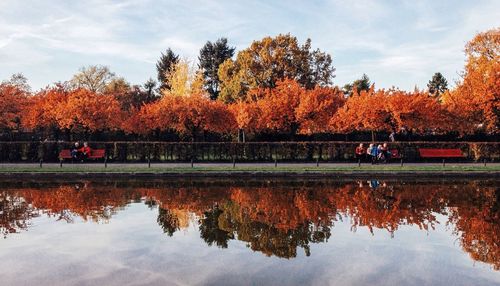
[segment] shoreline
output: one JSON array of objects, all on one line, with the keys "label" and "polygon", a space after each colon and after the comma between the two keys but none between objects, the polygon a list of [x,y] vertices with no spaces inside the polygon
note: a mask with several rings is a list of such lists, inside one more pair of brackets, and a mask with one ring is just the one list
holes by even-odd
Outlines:
[{"label": "shoreline", "polygon": [[412,178],[441,179],[500,179],[500,171],[475,171],[471,172],[451,171],[443,171],[439,172],[433,171],[409,171],[394,172],[374,171],[366,172],[362,171],[354,172],[347,171],[325,172],[318,171],[314,172],[279,172],[281,171],[271,172],[262,171],[242,172],[235,171],[233,172],[135,172],[0,172],[0,179],[68,179],[75,178],[82,179],[86,178],[117,179],[163,179],[192,179],[201,178],[254,179],[286,178],[309,179],[350,179],[352,178],[365,179],[375,178],[380,179],[395,179]]},{"label": "shoreline", "polygon": [[377,165],[365,164],[361,165],[349,163],[334,163],[317,165],[309,163],[281,164],[277,166],[268,163],[240,164],[236,166],[224,163],[215,163],[197,164],[193,166],[189,164],[108,164],[105,168],[104,164],[76,164],[60,166],[59,164],[49,163],[41,167],[37,164],[0,164],[0,179],[25,178],[37,179],[44,178],[229,178],[233,179],[238,178],[250,179],[255,178],[377,178],[413,178],[417,177],[436,178],[489,178],[496,179],[500,178],[500,163],[486,165],[474,163],[449,163],[444,166],[438,163],[429,163],[407,164],[403,166],[396,164]]}]

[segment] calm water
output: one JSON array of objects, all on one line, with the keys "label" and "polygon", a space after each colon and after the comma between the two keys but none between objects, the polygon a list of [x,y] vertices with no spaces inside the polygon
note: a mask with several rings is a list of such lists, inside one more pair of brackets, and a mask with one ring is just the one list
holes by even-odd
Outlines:
[{"label": "calm water", "polygon": [[275,180],[238,182],[230,181],[150,181],[0,182],[0,272],[0,285],[352,285],[500,285],[500,181],[296,181]]}]

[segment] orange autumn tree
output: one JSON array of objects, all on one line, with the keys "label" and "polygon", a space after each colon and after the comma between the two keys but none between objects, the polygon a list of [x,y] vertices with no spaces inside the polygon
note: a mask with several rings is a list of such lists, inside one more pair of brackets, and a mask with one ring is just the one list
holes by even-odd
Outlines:
[{"label": "orange autumn tree", "polygon": [[98,94],[89,90],[81,88],[67,92],[65,100],[54,107],[58,124],[61,129],[94,131],[107,130],[115,130],[119,128],[122,120],[120,105],[113,95]]},{"label": "orange autumn tree", "polygon": [[288,132],[293,135],[296,133],[300,126],[296,116],[295,110],[299,105],[302,94],[306,92],[304,88],[299,85],[296,81],[288,79],[277,81],[275,88],[269,89],[259,89],[262,97],[257,102],[260,112],[259,125],[262,130],[274,132]]},{"label": "orange autumn tree", "polygon": [[16,129],[20,126],[23,109],[27,102],[28,98],[28,93],[17,86],[5,83],[1,83],[0,86],[0,129]]},{"label": "orange autumn tree", "polygon": [[159,100],[145,105],[138,111],[137,116],[130,120],[131,124],[135,123],[140,122],[141,128],[136,125],[131,125],[127,130],[131,133],[141,134],[142,132],[147,133],[153,130],[159,130],[163,131],[168,130],[174,130],[173,125],[175,120],[174,107],[176,105],[179,98],[171,96],[164,96]]},{"label": "orange autumn tree", "polygon": [[124,118],[120,126],[121,130],[128,134],[145,135],[151,132],[155,128],[148,128],[147,125],[145,115],[146,113],[144,112],[148,105],[146,104],[139,108],[135,107],[131,107],[128,111],[124,112]]},{"label": "orange autumn tree", "polygon": [[255,101],[251,101],[247,102],[241,100],[233,104],[229,105],[229,110],[232,114],[236,122],[238,129],[238,141],[241,133],[243,142],[246,142],[246,137],[245,132],[254,133],[258,131],[258,118],[260,114],[259,107]]},{"label": "orange autumn tree", "polygon": [[392,129],[391,122],[391,115],[386,106],[386,95],[383,90],[375,91],[373,84],[369,91],[362,90],[359,94],[356,90],[353,95],[348,98],[346,102],[330,120],[330,126],[332,130],[342,132],[365,131],[387,131]]},{"label": "orange autumn tree", "polygon": [[295,108],[296,117],[300,126],[299,133],[304,134],[309,134],[325,132],[327,131],[327,127],[330,120],[335,114],[340,107],[344,104],[345,100],[342,91],[337,87],[333,88],[316,86],[314,89],[301,93],[299,105]]},{"label": "orange autumn tree", "polygon": [[188,134],[194,140],[196,140],[196,136],[201,132],[212,132],[227,133],[234,129],[234,119],[228,109],[223,103],[209,100],[209,99],[201,95],[194,94],[189,96],[179,97],[178,103],[174,107],[176,118],[174,125],[176,131],[182,134]]},{"label": "orange autumn tree", "polygon": [[467,58],[463,80],[459,84],[455,90],[443,94],[443,102],[447,107],[456,117],[453,128],[463,133],[472,133],[479,129],[482,129],[489,133],[498,133],[500,126],[500,28],[495,28],[475,36],[466,46],[465,50]]},{"label": "orange autumn tree", "polygon": [[166,95],[156,102],[151,103],[144,106],[140,113],[141,120],[149,130],[157,129],[162,131],[169,130],[174,130],[178,133],[188,135],[193,141],[202,132],[228,133],[234,129],[235,121],[233,116],[226,105],[220,102],[210,100],[202,95],[194,94],[193,95],[179,96]]},{"label": "orange autumn tree", "polygon": [[61,86],[57,86],[40,91],[29,100],[28,108],[24,115],[24,126],[30,129],[37,128],[47,128],[53,126],[72,131],[88,131],[93,132],[103,130],[115,130],[119,128],[122,120],[122,116],[120,106],[117,100],[111,95],[98,94],[94,92],[82,88],[74,90],[68,90]]},{"label": "orange autumn tree", "polygon": [[28,129],[56,127],[58,126],[58,115],[56,106],[65,102],[69,92],[59,85],[58,85],[54,87],[43,89],[28,99],[28,103],[23,113],[23,126]]},{"label": "orange autumn tree", "polygon": [[444,124],[445,120],[441,106],[437,98],[428,96],[428,93],[416,90],[413,92],[406,92],[398,90],[389,90],[386,95],[386,106],[391,115],[391,120],[395,128],[400,128],[404,127],[409,129],[416,133],[422,133],[427,130],[445,129],[446,125]]},{"label": "orange autumn tree", "polygon": [[446,114],[438,100],[421,91],[407,92],[395,89],[375,91],[373,86],[369,91],[362,91],[359,95],[356,91],[354,95],[348,98],[345,105],[340,109],[330,122],[333,130],[342,132],[363,131],[390,131],[396,129],[405,128],[421,134],[426,131],[433,130],[448,131]]},{"label": "orange autumn tree", "polygon": [[289,132],[292,136],[298,132],[302,134],[308,134],[324,132],[330,119],[344,102],[343,94],[338,88],[324,87],[316,86],[313,90],[308,90],[303,87],[296,81],[288,79],[277,82],[276,87],[268,89],[255,89],[250,91],[247,97],[257,104],[258,116],[257,129],[273,132]]},{"label": "orange autumn tree", "polygon": [[233,115],[229,109],[229,106],[219,101],[214,101],[207,98],[202,98],[206,103],[208,99],[207,109],[208,108],[206,116],[207,123],[206,128],[207,131],[222,134],[228,134],[236,129],[236,121]]}]

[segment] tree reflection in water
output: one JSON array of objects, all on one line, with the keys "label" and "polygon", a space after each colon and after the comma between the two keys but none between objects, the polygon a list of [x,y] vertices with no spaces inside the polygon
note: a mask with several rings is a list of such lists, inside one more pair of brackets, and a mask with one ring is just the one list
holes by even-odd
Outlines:
[{"label": "tree reflection in water", "polygon": [[217,205],[212,208],[206,211],[204,211],[203,216],[199,221],[199,225],[200,235],[203,240],[210,246],[215,245],[222,248],[228,248],[228,241],[235,238],[233,231],[227,230],[220,226],[221,222],[221,216],[224,212],[224,210],[221,210]]},{"label": "tree reflection in water", "polygon": [[496,269],[500,269],[500,189],[496,181],[485,182],[471,181],[455,182],[451,184],[444,182],[364,182],[346,183],[331,181],[311,181],[303,183],[284,181],[242,183],[236,182],[206,182],[176,183],[159,181],[151,183],[145,182],[116,182],[110,183],[88,182],[52,184],[34,183],[17,184],[4,182],[0,197],[0,230],[4,236],[29,228],[31,219],[42,214],[72,223],[75,218],[101,223],[105,223],[131,202],[142,202],[152,209],[158,208],[157,223],[169,237],[192,224],[198,226],[201,238],[210,246],[227,248],[230,240],[244,241],[252,250],[261,252],[266,255],[287,258],[296,257],[298,248],[302,248],[307,256],[311,255],[310,244],[325,242],[330,239],[336,221],[346,219],[350,222],[352,232],[361,227],[374,233],[374,229],[386,229],[393,237],[400,226],[407,225],[415,226],[425,231],[432,231],[439,222],[437,218],[438,214],[448,217],[447,221],[460,241],[462,247],[473,259],[491,264]]},{"label": "tree reflection in water", "polygon": [[25,230],[29,227],[29,223],[32,218],[39,216],[39,212],[33,207],[22,197],[3,190],[0,193],[0,233],[6,238],[8,234],[15,233],[19,232],[21,230]]}]

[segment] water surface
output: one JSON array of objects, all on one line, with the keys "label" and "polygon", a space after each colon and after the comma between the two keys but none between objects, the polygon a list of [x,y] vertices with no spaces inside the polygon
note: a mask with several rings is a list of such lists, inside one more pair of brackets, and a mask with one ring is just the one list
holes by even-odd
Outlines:
[{"label": "water surface", "polygon": [[473,181],[469,180],[446,181],[412,180],[405,181],[259,180],[244,181],[214,180],[52,181],[34,182],[2,181],[0,185],[0,278],[0,285],[351,285],[500,285],[500,183],[494,180]]}]

